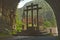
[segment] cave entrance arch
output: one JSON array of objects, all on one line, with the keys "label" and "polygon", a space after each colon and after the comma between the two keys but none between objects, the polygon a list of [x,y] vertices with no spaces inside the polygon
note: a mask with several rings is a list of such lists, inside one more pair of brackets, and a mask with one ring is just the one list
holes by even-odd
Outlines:
[{"label": "cave entrance arch", "polygon": [[[46,0],[46,2],[48,2],[52,8],[54,10],[55,16],[56,16],[57,26],[58,26],[58,32],[60,37],[60,11],[59,11],[60,10],[60,0]],[[5,5],[7,3],[9,6],[6,7],[10,7],[13,6],[15,3],[18,4],[18,3],[16,3],[18,0],[16,0],[16,2],[15,2],[15,0],[13,0],[13,3],[10,5],[7,2],[11,3],[12,2],[12,0],[9,0],[10,1],[6,0],[7,2],[5,2]],[[0,0],[0,3],[1,3],[1,0]],[[16,8],[16,6],[14,8]],[[13,8],[13,7],[12,8]]]},{"label": "cave entrance arch", "polygon": [[27,25],[28,25],[28,24],[27,23]]}]

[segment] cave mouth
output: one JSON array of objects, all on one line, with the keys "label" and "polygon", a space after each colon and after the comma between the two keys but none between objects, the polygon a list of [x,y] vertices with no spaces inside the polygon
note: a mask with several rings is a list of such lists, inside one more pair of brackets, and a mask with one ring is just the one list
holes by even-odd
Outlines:
[{"label": "cave mouth", "polygon": [[[48,36],[58,36],[58,31],[57,31],[57,23],[56,23],[56,20],[53,9],[51,7],[45,0],[33,0],[33,1],[28,2],[25,5],[24,4],[20,4],[20,6],[18,5],[20,8],[17,8],[17,11],[16,14],[17,16],[16,16],[16,23],[17,25],[16,25],[16,29],[18,33],[17,34],[21,36],[41,36],[41,35],[44,36],[44,35],[48,35]],[[31,6],[33,4],[33,5],[36,5],[37,3],[38,7],[41,7],[41,9],[38,10],[37,12],[37,9],[39,9],[35,6],[33,8]],[[47,34],[44,34],[44,32],[47,32]],[[20,7],[21,5],[23,5],[22,7]],[[38,16],[37,16],[37,13],[38,13]],[[30,7],[28,8],[29,5]],[[27,9],[29,10],[27,11]],[[33,12],[32,9],[33,9]],[[34,8],[36,8],[34,9]],[[26,10],[24,11],[24,10]],[[27,13],[27,12],[29,12]],[[29,14],[27,15],[27,14]],[[32,18],[32,17],[34,17]],[[37,19],[39,19],[37,20]],[[26,21],[26,20],[28,20]],[[38,30],[36,31],[36,30]],[[22,3],[22,2],[21,2]],[[31,11],[30,10],[31,10]],[[32,14],[31,14],[32,13]],[[33,20],[32,19],[33,19]],[[40,34],[41,33],[41,34]],[[38,35],[37,35],[38,34]]]}]

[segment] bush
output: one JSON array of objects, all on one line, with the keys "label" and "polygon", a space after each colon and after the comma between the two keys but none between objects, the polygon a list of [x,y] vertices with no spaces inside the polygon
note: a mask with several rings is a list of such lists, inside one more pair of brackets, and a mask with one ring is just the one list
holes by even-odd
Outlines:
[{"label": "bush", "polygon": [[21,32],[23,23],[21,20],[16,20],[16,28],[17,32]]},{"label": "bush", "polygon": [[44,27],[51,27],[52,25],[49,21],[45,21],[44,23]]}]

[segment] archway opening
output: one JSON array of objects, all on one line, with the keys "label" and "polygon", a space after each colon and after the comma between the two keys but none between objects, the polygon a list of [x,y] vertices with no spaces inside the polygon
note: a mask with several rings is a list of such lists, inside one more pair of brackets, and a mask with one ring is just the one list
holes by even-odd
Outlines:
[{"label": "archway opening", "polygon": [[[29,1],[27,3],[25,3],[25,5],[22,4],[23,6],[19,8],[17,8],[17,13],[16,14],[17,14],[16,23],[17,25],[16,25],[16,31],[18,32],[18,34],[23,36],[26,35],[25,32],[27,33],[26,31],[27,29],[30,30],[28,31],[29,32],[28,35],[26,36],[33,35],[33,34],[37,35],[38,32],[36,31],[37,33],[36,34],[32,32],[35,32],[35,31],[33,31],[33,29],[35,30],[38,30],[36,28],[38,28],[39,29],[39,32],[47,32],[48,33],[48,35],[58,36],[58,31],[57,30],[56,18],[55,17],[53,9],[51,7],[45,0],[33,0],[33,1]],[[22,31],[25,31],[22,33]],[[37,7],[37,5],[39,6]],[[39,7],[41,7],[40,9]],[[30,29],[28,29],[29,27]],[[45,33],[43,33],[41,35]],[[32,6],[34,6],[32,7]],[[24,10],[26,10],[24,11]],[[37,14],[37,13],[39,13]],[[32,28],[32,27],[34,27]],[[30,34],[30,33],[32,33]],[[23,2],[23,1],[22,1]],[[32,4],[33,4],[33,5]],[[20,5],[21,6],[21,5]],[[29,8],[28,8],[29,7]],[[28,28],[27,27],[28,27]],[[34,28],[35,28],[35,29]],[[47,31],[48,30],[48,31]]]}]

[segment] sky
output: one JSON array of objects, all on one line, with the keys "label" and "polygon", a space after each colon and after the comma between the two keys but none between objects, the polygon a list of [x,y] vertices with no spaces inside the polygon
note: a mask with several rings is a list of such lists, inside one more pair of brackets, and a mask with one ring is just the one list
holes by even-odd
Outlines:
[{"label": "sky", "polygon": [[21,1],[20,1],[17,8],[21,8],[27,3],[33,0],[23,0]]}]

